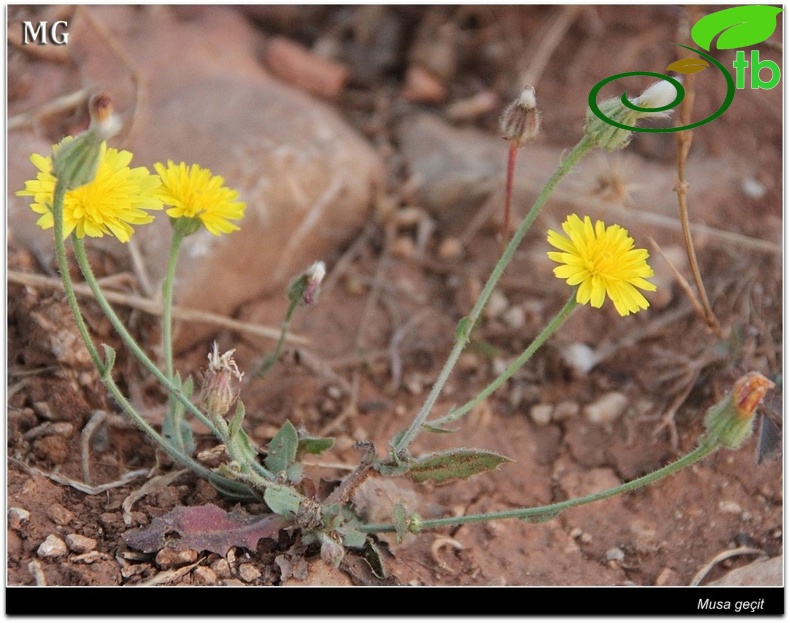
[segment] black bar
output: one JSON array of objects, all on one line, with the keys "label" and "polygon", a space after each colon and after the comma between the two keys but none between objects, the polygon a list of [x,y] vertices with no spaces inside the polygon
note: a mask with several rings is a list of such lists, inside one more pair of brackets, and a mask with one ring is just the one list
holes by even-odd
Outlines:
[{"label": "black bar", "polygon": [[508,616],[571,615],[594,616],[729,615],[746,616],[761,615],[776,616],[784,614],[784,587],[774,587],[490,587],[225,587],[7,587],[6,592],[6,614],[10,616],[29,615],[91,616],[170,615],[194,616],[205,615],[299,615],[392,616],[403,615],[446,616],[453,615]]}]

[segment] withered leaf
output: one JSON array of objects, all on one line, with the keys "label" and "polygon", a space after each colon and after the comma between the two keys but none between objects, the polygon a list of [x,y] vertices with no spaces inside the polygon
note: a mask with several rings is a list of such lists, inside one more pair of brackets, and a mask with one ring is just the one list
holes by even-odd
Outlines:
[{"label": "withered leaf", "polygon": [[260,539],[268,537],[275,538],[280,529],[286,527],[291,523],[286,519],[275,514],[254,515],[250,516],[235,510],[229,513],[212,504],[193,507],[177,507],[165,515],[154,519],[148,527],[129,530],[123,534],[123,540],[128,546],[146,553],[151,553],[167,547],[178,550],[191,549],[199,551],[206,550],[225,557],[230,548],[235,546],[255,550]]}]

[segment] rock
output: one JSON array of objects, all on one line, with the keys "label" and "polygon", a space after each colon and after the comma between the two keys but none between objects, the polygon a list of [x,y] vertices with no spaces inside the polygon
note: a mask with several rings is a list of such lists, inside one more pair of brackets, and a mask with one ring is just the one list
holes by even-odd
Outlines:
[{"label": "rock", "polygon": [[198,552],[190,549],[180,550],[175,550],[167,547],[160,550],[157,554],[155,560],[157,566],[161,569],[167,569],[180,566],[197,561]]},{"label": "rock", "polygon": [[606,553],[606,561],[620,561],[624,560],[625,556],[624,552],[619,548],[611,548]]},{"label": "rock", "polygon": [[53,503],[47,510],[47,516],[58,525],[61,526],[69,524],[74,518],[74,514],[59,503]]},{"label": "rock", "polygon": [[335,98],[342,92],[348,80],[350,72],[346,66],[310,52],[298,43],[284,37],[278,36],[272,38],[266,46],[265,59],[266,64],[279,76],[285,80],[310,92],[326,98]]},{"label": "rock", "polygon": [[553,405],[547,404],[536,404],[530,410],[530,416],[535,423],[540,426],[544,426],[551,422],[552,417],[552,413],[554,409]]},{"label": "rock", "polygon": [[22,524],[28,521],[31,513],[25,509],[17,507],[9,507],[8,512],[8,524],[10,528],[17,529],[21,528]]},{"label": "rock", "polygon": [[96,540],[79,534],[70,534],[66,536],[66,543],[70,551],[79,554],[89,552],[95,549],[97,544]]},{"label": "rock", "polygon": [[[72,53],[79,54],[82,81],[110,91],[126,124],[120,136],[110,142],[134,153],[132,167],[170,160],[197,163],[224,177],[226,185],[238,191],[248,207],[239,231],[217,238],[203,229],[186,239],[180,258],[176,283],[176,304],[223,314],[232,313],[241,303],[271,293],[281,294],[288,281],[315,260],[324,258],[362,226],[384,169],[375,151],[328,106],[270,77],[256,59],[261,35],[231,7],[190,7],[186,20],[175,6],[153,11],[135,6],[91,6],[92,14],[107,27],[139,74],[147,76],[145,106],[135,110],[135,87],[128,70],[86,20],[76,19],[70,28]],[[52,250],[51,231],[42,232],[34,226],[36,218],[25,200],[13,195],[35,171],[27,159],[32,151],[48,154],[51,146],[20,130],[9,134],[8,148],[9,162],[24,163],[9,169],[9,221],[18,240],[48,254]],[[161,214],[151,225],[138,228],[135,237],[155,288],[163,276],[170,239],[169,220]],[[177,349],[204,339],[214,327],[191,323],[177,338]],[[119,243],[105,238],[100,245],[122,255],[129,252]],[[37,100],[24,103],[31,109],[43,103]]]},{"label": "rock", "polygon": [[405,80],[405,85],[402,92],[403,98],[407,101],[415,103],[438,103],[444,101],[446,97],[446,89],[440,80],[429,71],[420,65],[411,65],[407,70]]},{"label": "rock", "polygon": [[584,414],[588,421],[594,424],[604,425],[612,423],[621,417],[629,403],[629,399],[624,393],[613,391],[605,394],[600,397],[594,402],[588,405],[584,409]]},{"label": "rock", "polygon": [[238,572],[239,577],[244,581],[249,583],[261,577],[261,572],[256,568],[254,564],[250,563],[244,563],[239,565]]},{"label": "rock", "polygon": [[44,558],[57,558],[66,555],[68,551],[66,545],[62,539],[56,535],[50,534],[40,546],[37,550],[37,556]]},{"label": "rock", "polygon": [[215,586],[218,580],[217,575],[210,567],[198,566],[192,571],[193,579],[193,583],[200,586]]},{"label": "rock", "polygon": [[598,358],[595,350],[588,345],[580,342],[574,342],[561,347],[561,356],[563,361],[573,372],[578,377],[583,377],[597,364]]},{"label": "rock", "polygon": [[743,567],[733,570],[717,580],[710,582],[707,586],[783,586],[783,558],[779,556],[766,560],[757,560]]},{"label": "rock", "polygon": [[[421,111],[405,117],[398,126],[398,135],[407,167],[417,184],[417,198],[445,227],[445,233],[459,234],[468,225],[487,200],[504,207],[507,143],[495,134],[468,128],[450,126],[437,114]],[[629,229],[639,246],[645,246],[645,235],[651,235],[662,245],[676,241],[677,196],[673,191],[676,173],[674,167],[661,165],[635,155],[633,149],[617,153],[618,169],[628,172],[627,183],[634,186],[631,192],[634,205],[657,215],[648,228],[640,211],[617,211],[617,223]],[[600,218],[609,224],[613,219],[606,200],[595,196],[598,179],[607,172],[606,160],[594,151],[578,163],[572,172],[559,183],[550,200],[548,209],[560,223],[568,212]],[[513,196],[514,216],[524,215],[563,157],[574,145],[549,146],[536,142],[519,151],[516,166]],[[689,205],[718,205],[741,193],[735,178],[723,180],[717,171],[733,170],[736,154],[717,157],[691,157],[687,163],[687,177],[696,181],[688,189]],[[775,236],[766,231],[765,238],[779,242],[778,231]],[[580,140],[584,120],[580,118],[578,124]],[[545,231],[539,237],[545,240]]]}]

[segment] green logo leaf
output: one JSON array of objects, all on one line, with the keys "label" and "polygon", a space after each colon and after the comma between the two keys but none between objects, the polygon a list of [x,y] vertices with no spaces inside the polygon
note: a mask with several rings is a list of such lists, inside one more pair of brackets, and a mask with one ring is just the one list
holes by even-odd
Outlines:
[{"label": "green logo leaf", "polygon": [[734,7],[715,12],[700,19],[691,29],[691,38],[703,49],[710,51],[715,36],[720,35],[716,44],[717,49],[729,49],[746,47],[763,42],[771,36],[776,28],[778,14],[784,9],[772,6],[759,5]]},{"label": "green logo leaf", "polygon": [[685,58],[674,62],[667,66],[666,70],[682,74],[692,74],[701,71],[710,66],[708,62],[703,59],[689,58]]}]

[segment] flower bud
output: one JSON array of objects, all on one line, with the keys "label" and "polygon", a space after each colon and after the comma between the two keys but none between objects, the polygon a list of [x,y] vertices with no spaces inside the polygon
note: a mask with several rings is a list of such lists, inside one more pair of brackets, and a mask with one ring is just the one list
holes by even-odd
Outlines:
[{"label": "flower bud", "polygon": [[120,122],[113,114],[112,100],[105,92],[92,96],[89,105],[91,120],[89,129],[75,137],[68,137],[52,150],[53,175],[69,190],[85,185],[94,179],[101,158],[103,142],[108,138],[115,135],[120,128]]},{"label": "flower bud", "polygon": [[121,120],[115,115],[111,97],[104,91],[93,96],[89,103],[89,111],[91,120],[88,132],[93,132],[103,140],[106,140],[116,135],[120,130],[122,126]]},{"label": "flower bud", "polygon": [[733,392],[708,411],[705,421],[706,430],[712,439],[722,445],[734,449],[739,447],[751,434],[755,411],[769,389],[774,388],[775,384],[758,372],[750,372],[733,383]]},{"label": "flower bud", "polygon": [[214,342],[212,352],[208,354],[209,366],[204,378],[200,398],[200,405],[210,417],[221,417],[227,414],[239,396],[238,383],[242,380],[243,376],[232,357],[235,348],[219,356],[217,343]]},{"label": "flower bud", "polygon": [[500,117],[500,130],[503,138],[516,143],[520,147],[534,140],[540,128],[541,116],[536,104],[535,89],[527,84],[519,97],[507,106]]},{"label": "flower bud", "polygon": [[[588,108],[586,117],[585,132],[595,143],[599,147],[608,151],[623,149],[629,144],[633,135],[633,131],[613,126],[597,116]],[[599,106],[600,113],[609,120],[634,128],[640,119],[653,118],[661,118],[670,116],[672,111],[640,111],[631,109],[624,105],[620,98],[615,97],[603,101]],[[649,87],[635,99],[628,99],[632,104],[641,108],[655,109],[662,108],[672,103],[677,96],[677,90],[671,82],[662,79]]]},{"label": "flower bud", "polygon": [[288,296],[290,301],[294,302],[300,300],[303,305],[310,305],[314,303],[321,284],[326,274],[326,267],[324,261],[317,261],[310,266],[291,283],[288,289]]}]

